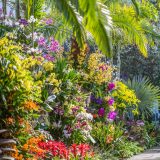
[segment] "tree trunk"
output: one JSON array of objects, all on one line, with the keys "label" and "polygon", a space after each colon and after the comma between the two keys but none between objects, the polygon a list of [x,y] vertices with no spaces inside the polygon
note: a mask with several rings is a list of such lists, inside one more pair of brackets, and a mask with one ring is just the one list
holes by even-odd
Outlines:
[{"label": "tree trunk", "polygon": [[7,0],[2,0],[2,4],[4,17],[4,19],[7,13]]},{"label": "tree trunk", "polygon": [[16,18],[17,20],[20,19],[20,1],[18,0],[16,0]]},{"label": "tree trunk", "polygon": [[120,51],[121,51],[120,47],[120,43],[118,43],[117,48],[117,78],[120,79],[121,69],[121,62]]}]

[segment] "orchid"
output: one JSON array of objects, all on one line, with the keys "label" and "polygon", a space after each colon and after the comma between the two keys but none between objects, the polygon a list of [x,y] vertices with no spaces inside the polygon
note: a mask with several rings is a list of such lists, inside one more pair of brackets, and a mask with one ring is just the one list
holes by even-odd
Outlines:
[{"label": "orchid", "polygon": [[111,97],[108,101],[108,105],[111,106],[114,104],[114,99],[112,98]]},{"label": "orchid", "polygon": [[115,120],[116,116],[117,116],[117,112],[113,111],[112,111],[108,113],[107,118],[110,120]]},{"label": "orchid", "polygon": [[105,113],[105,109],[104,108],[100,108],[98,111],[98,115],[101,117],[103,117]]},{"label": "orchid", "polygon": [[115,89],[115,83],[111,82],[108,84],[108,90],[111,91],[114,89]]}]

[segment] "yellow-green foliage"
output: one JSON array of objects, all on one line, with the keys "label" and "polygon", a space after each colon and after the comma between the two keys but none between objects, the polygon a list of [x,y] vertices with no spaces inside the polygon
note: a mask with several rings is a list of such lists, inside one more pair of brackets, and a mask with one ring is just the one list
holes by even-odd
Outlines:
[{"label": "yellow-green foliage", "polygon": [[115,90],[112,94],[113,97],[115,98],[116,102],[115,104],[116,108],[125,108],[131,106],[137,106],[140,101],[138,99],[135,94],[134,90],[130,90],[125,84],[121,82],[117,82],[117,90]]},{"label": "yellow-green foliage", "polygon": [[24,58],[21,54],[21,46],[16,45],[13,41],[9,40],[6,38],[2,38],[0,41],[0,82],[1,92],[4,96],[7,102],[7,96],[10,95],[13,99],[14,97],[15,104],[20,104],[27,100],[39,100],[39,98],[41,94],[41,87],[37,84],[34,81],[34,80],[31,75],[30,71],[23,67]]}]

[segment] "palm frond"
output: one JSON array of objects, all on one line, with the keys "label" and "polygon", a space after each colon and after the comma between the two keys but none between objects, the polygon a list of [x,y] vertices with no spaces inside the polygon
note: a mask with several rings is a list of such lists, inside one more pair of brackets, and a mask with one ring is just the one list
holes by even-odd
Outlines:
[{"label": "palm frond", "polygon": [[147,46],[148,42],[147,38],[145,34],[145,32],[142,27],[140,22],[138,21],[134,15],[136,14],[133,8],[131,7],[123,7],[119,5],[117,5],[115,11],[115,7],[116,6],[112,7],[113,13],[112,18],[113,16],[113,22],[116,29],[118,28],[121,32],[123,35],[124,41],[129,44],[136,44],[142,54],[146,57],[147,57]]},{"label": "palm frond", "polygon": [[141,23],[141,25],[147,36],[151,39],[160,39],[160,34],[157,33],[154,28],[152,24],[147,21],[147,20],[144,19],[140,21]]},{"label": "palm frond", "polygon": [[131,0],[135,8],[137,14],[138,16],[140,12],[138,4],[136,0]]},{"label": "palm frond", "polygon": [[33,17],[39,18],[45,13],[43,12],[42,11],[42,10],[45,0],[23,0],[23,2],[25,6],[26,10],[25,11],[25,15],[28,20],[30,16],[33,15],[35,16]]},{"label": "palm frond", "polygon": [[136,76],[131,80],[125,81],[124,83],[131,89],[135,91],[137,97],[140,101],[139,105],[138,107],[141,114],[142,115],[147,118],[152,113],[152,109],[154,105],[154,103],[160,103],[160,92],[159,87],[153,85],[148,78],[140,76]]},{"label": "palm frond", "polygon": [[[109,11],[107,7],[101,3],[99,2],[98,4],[96,0],[89,1],[79,0],[79,4],[82,11],[83,11],[84,17],[84,24],[86,28],[92,35],[96,43],[101,51],[108,56],[111,56],[112,51],[110,34],[111,24],[112,26],[111,19],[109,13]],[[105,23],[104,20],[104,16],[105,18]]]},{"label": "palm frond", "polygon": [[69,23],[72,27],[73,25],[73,33],[76,38],[77,41],[80,47],[82,47],[85,40],[85,32],[83,27],[81,23],[81,17],[78,12],[77,12],[75,7],[68,1],[64,0],[57,0],[51,1],[53,0],[48,0],[48,2],[52,8],[52,12],[54,12],[53,7],[54,6],[56,6],[60,12],[61,13],[62,13],[66,20],[67,25]]}]

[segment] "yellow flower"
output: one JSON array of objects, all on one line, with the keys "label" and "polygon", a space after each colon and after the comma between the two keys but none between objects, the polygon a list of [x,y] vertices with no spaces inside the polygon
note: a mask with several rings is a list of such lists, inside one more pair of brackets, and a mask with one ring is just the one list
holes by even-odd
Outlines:
[{"label": "yellow flower", "polygon": [[31,91],[33,84],[33,82],[28,80],[24,80],[22,84],[24,88],[28,91]]},{"label": "yellow flower", "polygon": [[114,124],[113,126],[112,123],[109,127],[109,131],[112,132],[115,130]]},{"label": "yellow flower", "polygon": [[39,71],[36,75],[35,73],[35,78],[38,79],[42,76],[42,71]]},{"label": "yellow flower", "polygon": [[52,71],[54,67],[54,64],[51,62],[45,62],[43,65],[44,69],[47,71]]},{"label": "yellow flower", "polygon": [[109,65],[105,63],[102,62],[102,57],[105,57],[102,54],[98,53],[94,53],[90,55],[88,62],[89,78],[92,82],[97,82],[95,83],[100,84],[105,83],[111,81],[112,77],[113,68]]},{"label": "yellow flower", "polygon": [[115,90],[112,94],[112,95],[116,100],[116,104],[117,102],[116,106],[120,108],[125,108],[126,106],[130,106],[134,105],[137,106],[140,101],[139,100],[136,96],[134,91],[129,89],[126,85],[121,82],[117,82],[117,90]]},{"label": "yellow flower", "polygon": [[56,87],[53,91],[53,93],[56,93],[54,94],[59,93],[60,90]]}]

